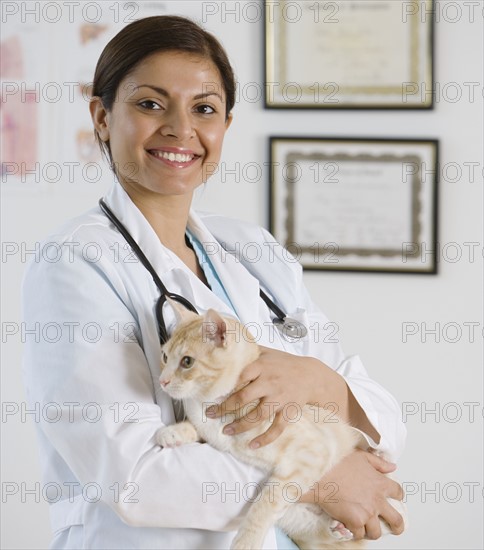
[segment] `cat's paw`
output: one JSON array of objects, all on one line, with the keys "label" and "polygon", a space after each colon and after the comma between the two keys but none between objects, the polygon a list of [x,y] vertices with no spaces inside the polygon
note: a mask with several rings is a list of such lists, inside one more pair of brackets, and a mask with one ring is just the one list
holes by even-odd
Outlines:
[{"label": "cat's paw", "polygon": [[340,541],[347,541],[353,539],[353,533],[346,528],[344,524],[336,520],[332,520],[330,524],[330,532],[332,537]]},{"label": "cat's paw", "polygon": [[184,444],[199,441],[199,437],[195,428],[189,421],[184,421],[173,425],[160,428],[157,432],[155,437],[158,444],[163,447],[175,447]]},{"label": "cat's paw", "polygon": [[160,446],[164,447],[171,448],[182,445],[186,442],[184,438],[184,434],[178,429],[177,425],[160,428],[156,434],[156,441]]}]

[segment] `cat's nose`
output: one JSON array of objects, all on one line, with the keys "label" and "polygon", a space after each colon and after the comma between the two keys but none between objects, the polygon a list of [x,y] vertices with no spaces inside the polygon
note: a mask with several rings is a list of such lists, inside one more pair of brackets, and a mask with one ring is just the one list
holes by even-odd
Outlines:
[{"label": "cat's nose", "polygon": [[167,380],[160,377],[160,384],[162,387],[166,387],[170,382],[169,378],[168,380]]}]

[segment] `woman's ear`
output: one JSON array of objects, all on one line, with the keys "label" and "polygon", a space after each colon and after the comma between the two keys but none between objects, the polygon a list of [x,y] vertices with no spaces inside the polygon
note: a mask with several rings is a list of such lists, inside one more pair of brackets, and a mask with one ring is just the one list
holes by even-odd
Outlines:
[{"label": "woman's ear", "polygon": [[95,96],[91,98],[89,107],[91,115],[92,120],[95,128],[100,138],[103,142],[107,142],[109,139],[109,132],[108,123],[107,119],[108,113],[104,106],[100,97]]},{"label": "woman's ear", "polygon": [[233,118],[233,116],[232,112],[230,113],[229,113],[226,119],[225,126],[226,124],[226,130],[228,130],[232,122]]}]

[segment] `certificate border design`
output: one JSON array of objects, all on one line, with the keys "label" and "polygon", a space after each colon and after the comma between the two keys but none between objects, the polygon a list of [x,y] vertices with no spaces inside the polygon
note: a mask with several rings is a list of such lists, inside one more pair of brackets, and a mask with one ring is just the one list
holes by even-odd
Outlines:
[{"label": "certificate border design", "polygon": [[[381,258],[397,258],[402,255],[402,249],[337,248],[337,256],[343,257],[353,255],[359,259],[355,266],[320,263],[302,263],[304,270],[390,273],[437,274],[436,248],[438,236],[438,187],[439,143],[438,139],[380,138],[308,137],[272,136],[269,139],[270,174],[269,197],[269,229],[288,251],[295,245],[300,253],[315,254],[314,247],[295,242],[295,228],[297,223],[294,216],[296,174],[291,168],[300,160],[330,161],[391,162],[421,162],[419,156],[384,153],[378,153],[378,145],[420,145],[432,148],[432,167],[430,171],[434,175],[429,186],[431,218],[425,221],[431,226],[431,238],[428,244],[427,263],[418,269],[402,266],[376,267],[365,263],[365,258],[377,256]],[[334,154],[322,152],[300,153],[289,152],[283,159],[274,151],[279,142],[293,143],[299,147],[304,143],[322,146],[326,144],[340,144],[343,151],[346,144],[368,144],[375,147],[375,152],[352,154],[341,152]],[[423,209],[422,204],[422,181],[420,169],[413,176],[410,186],[411,200],[411,243],[419,243],[419,249],[406,253],[404,257],[418,259],[420,252]],[[285,185],[286,198],[283,204],[284,213],[277,212],[276,198],[278,188]],[[282,164],[287,168],[287,176],[285,182],[277,181],[274,167]],[[283,224],[286,235],[283,240],[277,233],[276,216],[282,216]]]},{"label": "certificate border design", "polygon": [[[287,233],[287,239],[283,245],[287,246],[295,242],[295,220],[293,215],[296,197],[295,189],[296,175],[294,171],[294,166],[299,160],[332,161],[367,162],[373,161],[382,162],[395,162],[399,164],[406,162],[410,163],[414,162],[418,163],[420,159],[415,156],[401,156],[385,154],[381,155],[360,154],[356,155],[343,154],[331,155],[322,153],[318,154],[313,153],[309,155],[290,153],[285,157],[285,164],[288,168],[288,178],[286,182],[288,197],[286,202],[287,214],[285,225]],[[420,242],[421,225],[420,221],[421,205],[419,198],[422,186],[418,171],[413,176],[411,184],[411,199],[412,209],[411,236],[412,242]],[[351,255],[363,256],[378,255],[383,257],[396,256],[401,256],[401,249],[386,249],[338,248],[338,255]],[[299,244],[301,251],[311,253],[314,249],[303,244]],[[412,255],[418,258],[419,252],[414,251]]]}]

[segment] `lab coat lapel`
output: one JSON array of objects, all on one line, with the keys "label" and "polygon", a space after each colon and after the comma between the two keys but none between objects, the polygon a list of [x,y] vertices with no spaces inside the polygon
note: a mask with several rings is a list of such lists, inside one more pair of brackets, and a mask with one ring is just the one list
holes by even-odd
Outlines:
[{"label": "lab coat lapel", "polygon": [[[123,223],[146,256],[165,286],[169,291],[180,294],[194,305],[201,312],[211,307],[215,308],[222,312],[233,314],[226,304],[211,292],[185,265],[177,256],[163,246],[152,227],[141,212],[132,201],[119,182],[115,182],[105,200],[119,219]],[[236,286],[229,279],[237,274],[224,275],[220,273],[224,268],[211,252],[211,248],[209,247],[210,258],[226,289],[227,293],[230,297],[238,315],[241,307],[235,305],[239,300],[234,297],[232,287]],[[189,222],[190,229],[201,242],[215,242],[214,238],[195,214],[191,212]],[[172,320],[170,312],[168,312],[168,317],[166,321],[168,326]],[[121,249],[125,246],[124,239],[120,235]],[[197,220],[190,221],[193,216]],[[244,270],[239,264],[239,269]]]},{"label": "lab coat lapel", "polygon": [[260,303],[259,292],[260,292],[258,280],[252,276],[236,257],[228,253],[224,250],[216,239],[209,231],[198,215],[192,210],[190,213],[189,224],[189,228],[202,244],[206,251],[220,280],[226,291],[234,307],[238,318],[243,324],[256,321],[259,321],[259,309]]},{"label": "lab coat lapel", "polygon": [[[119,182],[115,183],[105,198],[105,201],[110,207],[123,225],[127,228],[131,235],[153,266],[159,276],[175,268],[176,264],[175,258],[161,243],[155,232],[147,220],[128,195]],[[124,242],[122,235],[119,240]]]}]

